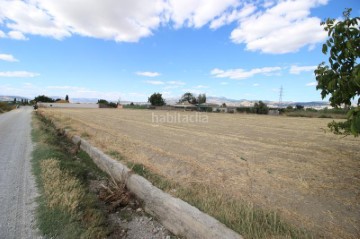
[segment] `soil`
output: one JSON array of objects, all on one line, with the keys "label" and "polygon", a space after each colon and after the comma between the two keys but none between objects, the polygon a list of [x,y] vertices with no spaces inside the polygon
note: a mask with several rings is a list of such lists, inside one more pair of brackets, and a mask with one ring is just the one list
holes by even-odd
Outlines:
[{"label": "soil", "polygon": [[[106,189],[111,187],[109,181],[103,180],[92,180],[90,183],[90,190],[96,194],[102,203],[102,207],[109,212],[108,217],[109,228],[111,229],[111,233],[108,239],[175,239],[179,238],[172,234],[153,217],[145,212],[141,206],[141,203],[124,188],[120,186],[121,189],[112,200],[103,200],[112,196],[105,193]],[[115,192],[114,188],[111,188],[111,192]],[[113,206],[115,201],[117,206]]]},{"label": "soil", "polygon": [[[359,152],[360,138],[337,136],[327,131],[327,125],[333,119],[307,118],[214,113],[204,114],[209,118],[205,123],[193,112],[137,110],[91,109],[86,110],[72,109],[47,109],[43,111],[48,117],[52,117],[60,126],[71,128],[74,134],[86,136],[90,143],[105,152],[117,152],[128,160],[141,164],[155,173],[175,182],[185,185],[194,182],[207,184],[224,193],[277,212],[293,225],[311,230],[327,238],[358,238],[360,234],[360,156]],[[174,119],[191,119],[198,122],[175,122]]]}]

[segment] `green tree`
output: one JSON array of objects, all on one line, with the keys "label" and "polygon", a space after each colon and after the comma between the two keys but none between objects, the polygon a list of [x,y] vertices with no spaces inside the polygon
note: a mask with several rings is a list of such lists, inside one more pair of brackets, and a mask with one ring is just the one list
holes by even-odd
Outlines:
[{"label": "green tree", "polygon": [[317,80],[317,89],[321,91],[321,95],[323,99],[330,94],[330,102],[333,107],[350,107],[351,101],[357,98],[357,107],[351,109],[347,115],[347,121],[343,122],[333,122],[328,125],[331,130],[336,134],[352,134],[357,137],[360,132],[360,81],[360,68],[358,61],[360,54],[360,32],[359,27],[360,21],[360,17],[350,18],[351,8],[343,11],[344,20],[340,21],[333,19],[329,19],[321,23],[327,32],[329,37],[325,44],[323,44],[322,51],[326,56],[329,52],[329,66],[322,62],[314,72]]},{"label": "green tree", "polygon": [[43,95],[40,95],[34,98],[35,103],[36,102],[40,102],[49,103],[55,102],[54,99],[51,98],[47,96]]},{"label": "green tree", "polygon": [[70,96],[66,95],[65,100],[68,101],[69,101],[69,97]]},{"label": "green tree", "polygon": [[298,104],[294,107],[296,107],[296,110],[303,110],[304,108],[304,106],[302,105],[298,105]]},{"label": "green tree", "polygon": [[186,92],[186,94],[185,92],[179,101],[180,102],[189,102],[191,104],[196,104],[198,102],[196,98],[192,93],[188,92]]},{"label": "green tree", "polygon": [[200,104],[206,103],[206,94],[199,94],[197,101],[199,105]]},{"label": "green tree", "polygon": [[261,114],[268,114],[269,110],[269,109],[265,103],[261,101],[258,101],[260,102],[254,104],[254,108],[253,106],[254,113]]},{"label": "green tree", "polygon": [[97,104],[101,104],[108,105],[109,103],[107,100],[103,99],[99,99],[97,103]]},{"label": "green tree", "polygon": [[159,93],[155,93],[153,94],[148,98],[148,102],[150,102],[152,106],[161,106],[165,105],[165,101],[162,96],[163,95]]}]

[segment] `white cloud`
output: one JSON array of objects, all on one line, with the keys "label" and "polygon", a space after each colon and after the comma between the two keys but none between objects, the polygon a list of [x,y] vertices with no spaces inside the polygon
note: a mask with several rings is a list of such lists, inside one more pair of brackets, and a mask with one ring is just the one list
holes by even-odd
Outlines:
[{"label": "white cloud", "polygon": [[[75,34],[83,36],[105,39],[110,39],[119,42],[135,42],[144,37],[150,36],[155,29],[162,25],[170,24],[175,26],[175,28],[186,27],[192,27],[199,28],[220,17],[226,13],[226,22],[235,20],[237,15],[242,15],[241,11],[236,10],[240,5],[241,0],[155,0],[151,1],[145,0],[120,1],[116,0],[93,1],[85,0],[77,0],[76,2],[69,0],[56,1],[40,0],[32,0],[30,1],[0,1],[0,22],[13,31],[19,32],[25,35],[31,34],[52,37],[58,39],[69,37]],[[232,14],[228,14],[234,11],[236,11]]]},{"label": "white cloud", "polygon": [[8,77],[25,78],[30,78],[35,77],[39,75],[40,74],[26,71],[8,71],[6,72],[0,72],[0,77]]},{"label": "white cloud", "polygon": [[228,82],[220,82],[221,85],[228,85]]},{"label": "white cloud", "polygon": [[274,1],[266,0],[265,0],[263,4],[264,9],[265,8],[268,8],[274,5],[276,3]]},{"label": "white cloud", "polygon": [[[6,33],[0,30],[0,38],[8,38],[16,40],[28,40],[28,39],[22,32],[18,31],[9,31],[6,35]],[[1,5],[1,1],[0,3]],[[1,12],[1,8],[0,10]],[[1,21],[1,17],[0,19]]]},{"label": "white cloud", "polygon": [[256,87],[260,85],[261,84],[256,83],[252,85],[255,87]]},{"label": "white cloud", "polygon": [[12,39],[19,40],[28,40],[27,36],[26,38],[25,36],[22,32],[18,31],[11,31],[9,32],[8,33],[8,37]]},{"label": "white cloud", "polygon": [[163,87],[164,90],[175,89],[179,88],[185,85],[186,85],[186,83],[181,81],[169,81],[165,82],[166,86]]},{"label": "white cloud", "polygon": [[26,34],[49,36],[58,39],[62,39],[70,36],[74,34],[91,37],[118,41],[135,42],[142,38],[152,34],[152,30],[157,28],[161,22],[162,13],[166,3],[162,0],[156,0],[152,1],[142,0],[123,1],[111,0],[98,1],[78,0],[76,2],[69,0],[56,1],[40,0],[33,0],[31,1],[0,1],[0,22],[4,22],[7,28]]},{"label": "white cloud", "polygon": [[13,56],[9,54],[0,54],[0,60],[11,62],[17,62],[18,60]]},{"label": "white cloud", "polygon": [[227,10],[236,8],[239,4],[239,0],[183,0],[169,0],[169,5],[167,10],[168,18],[174,23],[176,28],[183,27],[182,26],[199,28],[203,26],[211,21],[216,17],[221,15]]},{"label": "white cloud", "polygon": [[[280,1],[275,5],[263,11],[258,11],[246,18],[240,20],[238,28],[232,31],[231,36],[231,40],[235,43],[246,43],[246,49],[252,51],[260,51],[266,53],[280,54],[298,51],[301,47],[308,45],[312,46],[317,43],[322,42],[326,39],[327,34],[320,25],[321,19],[310,16],[310,9],[318,6],[327,4],[327,0],[287,0],[283,1]],[[271,6],[270,4],[266,4],[266,6]]]},{"label": "white cloud", "polygon": [[208,86],[202,85],[198,85],[193,88],[198,89],[205,89],[210,87]]},{"label": "white cloud", "polygon": [[238,0],[138,0],[127,1],[109,0],[99,1],[79,0],[75,1],[69,0],[56,1],[42,0],[30,0],[26,1],[0,1],[0,23],[9,29],[9,33],[0,32],[0,37],[7,37],[26,41],[28,35],[37,35],[61,39],[74,35],[113,40],[117,42],[136,42],[145,37],[151,36],[155,30],[162,26],[173,26],[177,28],[185,27],[198,28],[208,25],[212,29],[216,29],[224,25],[234,22],[239,22],[238,27],[232,31],[230,39],[234,42],[246,44],[246,49],[253,51],[259,51],[267,53],[283,53],[294,52],[308,45],[310,50],[318,43],[324,41],[326,34],[320,25],[320,19],[310,15],[310,9],[327,4],[328,0],[306,0],[256,1],[256,5],[250,1]]},{"label": "white cloud", "polygon": [[173,98],[174,96],[172,92],[170,91],[163,91],[161,92],[162,96],[166,99],[167,98]]},{"label": "white cloud", "polygon": [[240,68],[238,69],[223,70],[216,68],[211,71],[210,74],[218,78],[222,78],[239,79],[244,79],[249,78],[255,75],[260,74],[267,75],[279,71],[283,68],[279,67],[262,67],[264,68],[259,68],[251,69],[250,71],[246,71],[246,70]]},{"label": "white cloud", "polygon": [[157,81],[147,80],[149,81],[145,81],[145,83],[153,85],[162,85],[166,84],[162,81]]},{"label": "white cloud", "polygon": [[179,85],[184,85],[187,83],[180,81],[168,81],[165,83],[172,85],[176,85],[181,86]]},{"label": "white cloud", "polygon": [[155,77],[160,76],[160,73],[156,72],[151,72],[145,71],[147,72],[136,72],[137,75],[149,77]]},{"label": "white cloud", "polygon": [[310,71],[314,71],[317,67],[318,66],[303,66],[299,67],[299,66],[294,65],[292,66],[291,67],[289,71],[292,74],[299,74],[304,71],[306,72]]},{"label": "white cloud", "polygon": [[307,83],[306,86],[316,86],[317,84],[317,82],[309,82],[311,83]]},{"label": "white cloud", "polygon": [[210,25],[211,30],[212,29],[216,29],[223,26],[231,23],[240,19],[244,19],[245,18],[251,14],[256,10],[256,7],[252,4],[247,4],[241,9],[234,9],[230,12],[225,12],[220,16],[212,21]]}]

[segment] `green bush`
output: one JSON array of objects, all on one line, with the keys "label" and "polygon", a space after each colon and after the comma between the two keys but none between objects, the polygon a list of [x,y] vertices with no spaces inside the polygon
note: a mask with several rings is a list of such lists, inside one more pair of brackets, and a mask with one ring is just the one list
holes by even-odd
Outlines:
[{"label": "green bush", "polygon": [[5,102],[0,102],[0,113],[6,112],[10,111],[15,108],[15,105],[11,104],[11,105]]}]

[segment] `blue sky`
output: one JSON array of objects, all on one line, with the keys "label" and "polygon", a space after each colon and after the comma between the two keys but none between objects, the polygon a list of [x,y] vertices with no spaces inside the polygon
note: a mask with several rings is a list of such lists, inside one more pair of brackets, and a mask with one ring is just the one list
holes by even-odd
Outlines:
[{"label": "blue sky", "polygon": [[360,16],[360,2],[356,0],[299,0],[285,1],[199,0],[137,0],[125,1],[109,0],[99,1],[79,0],[75,2],[70,0],[56,1],[41,0],[15,1],[0,0],[0,95],[17,95],[31,98],[41,94],[64,97],[67,93],[72,98],[101,98],[113,100],[146,101],[153,92],[160,92],[167,98],[176,98],[188,91],[196,94],[205,93],[209,96],[221,96],[234,99],[265,100],[278,100],[280,86],[284,88],[283,101],[321,101],[320,92],[316,91],[313,70],[320,62],[328,60],[321,52],[322,43],[326,40],[326,35],[319,23],[328,17],[340,19],[344,8],[353,7],[352,16]]}]

